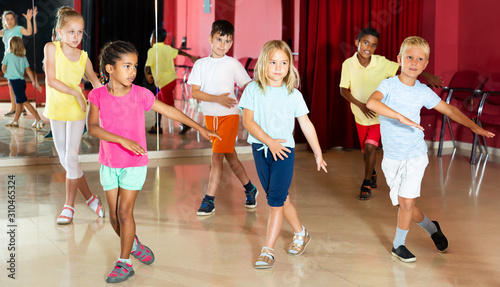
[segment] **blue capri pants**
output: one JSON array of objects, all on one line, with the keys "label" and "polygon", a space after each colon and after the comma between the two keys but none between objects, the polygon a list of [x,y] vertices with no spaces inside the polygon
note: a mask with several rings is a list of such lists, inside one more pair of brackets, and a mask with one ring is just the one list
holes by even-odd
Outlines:
[{"label": "blue capri pants", "polygon": [[290,187],[293,174],[295,153],[293,148],[288,148],[292,152],[288,154],[288,158],[274,160],[272,155],[263,144],[252,144],[252,150],[257,172],[261,183],[266,193],[266,196],[269,206],[274,207],[282,207],[287,198],[289,187]]}]

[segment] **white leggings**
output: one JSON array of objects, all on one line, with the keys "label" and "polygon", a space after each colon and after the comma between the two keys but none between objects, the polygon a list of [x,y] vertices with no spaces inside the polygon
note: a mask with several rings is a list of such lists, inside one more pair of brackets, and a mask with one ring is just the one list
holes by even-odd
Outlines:
[{"label": "white leggings", "polygon": [[60,121],[51,119],[50,121],[54,144],[58,154],[61,164],[66,171],[66,178],[71,179],[77,179],[82,177],[83,173],[79,166],[78,157],[82,136],[86,121],[85,119],[77,121]]}]

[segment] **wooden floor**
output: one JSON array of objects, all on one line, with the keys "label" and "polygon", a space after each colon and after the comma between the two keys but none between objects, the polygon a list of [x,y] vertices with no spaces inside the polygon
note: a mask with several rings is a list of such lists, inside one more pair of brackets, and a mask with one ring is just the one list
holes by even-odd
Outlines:
[{"label": "wooden floor", "polygon": [[[293,257],[285,253],[294,233],[286,222],[276,246],[277,258],[273,269],[256,271],[252,266],[264,242],[268,213],[265,195],[261,192],[256,210],[245,210],[243,187],[227,168],[216,199],[216,213],[207,219],[195,215],[207,186],[210,157],[198,157],[152,160],[148,169],[147,181],[136,202],[135,215],[138,237],[155,252],[156,261],[147,267],[133,258],[135,275],[119,286],[498,286],[499,239],[498,177],[500,173],[500,160],[491,157],[475,166],[469,165],[466,151],[453,157],[449,154],[440,159],[432,154],[422,185],[422,196],[416,203],[428,217],[439,222],[450,243],[449,251],[444,254],[438,253],[427,233],[415,224],[411,225],[406,245],[417,257],[417,263],[401,263],[390,255],[395,228],[397,209],[391,205],[384,177],[378,166],[379,188],[374,190],[372,199],[364,202],[357,199],[362,175],[362,154],[358,151],[330,150],[324,153],[329,169],[328,175],[316,171],[312,154],[305,151],[297,152],[294,178],[289,195],[297,207],[300,218],[312,236],[312,240],[303,256]],[[115,235],[107,218],[99,219],[86,205],[81,195],[77,199],[74,223],[68,226],[58,226],[55,221],[65,201],[65,174],[60,165],[0,167],[0,227],[0,286],[104,286],[106,277],[119,254],[119,238]],[[105,199],[99,180],[99,164],[85,162],[82,167],[93,192]],[[260,187],[251,155],[245,154],[240,157],[251,179]],[[15,189],[15,209],[9,205],[8,191]],[[9,271],[12,245],[15,249],[13,269]],[[8,210],[15,215],[14,221],[9,223]],[[15,280],[7,277],[15,270]],[[12,176],[16,183],[9,183]]]}]

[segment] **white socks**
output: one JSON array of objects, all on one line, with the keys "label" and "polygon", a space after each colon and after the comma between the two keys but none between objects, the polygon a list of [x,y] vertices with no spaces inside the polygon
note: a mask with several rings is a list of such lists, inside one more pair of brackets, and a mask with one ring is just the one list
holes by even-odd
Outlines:
[{"label": "white socks", "polygon": [[102,206],[101,209],[97,212],[98,207],[100,202],[98,197],[96,195],[92,195],[86,202],[87,205],[100,217],[104,217],[104,214]]},{"label": "white socks", "polygon": [[132,265],[132,262],[130,258],[126,259],[118,258],[118,262],[119,260],[120,262],[125,263],[129,265]]}]

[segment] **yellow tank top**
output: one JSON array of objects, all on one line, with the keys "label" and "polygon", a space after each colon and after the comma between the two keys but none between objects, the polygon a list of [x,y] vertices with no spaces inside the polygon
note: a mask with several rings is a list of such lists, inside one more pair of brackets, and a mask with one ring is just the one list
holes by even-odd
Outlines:
[{"label": "yellow tank top", "polygon": [[[82,112],[80,106],[73,95],[66,94],[48,86],[47,81],[46,82],[46,104],[44,112],[44,116],[50,119],[62,121],[74,121],[81,120],[86,118],[86,112]],[[81,51],[80,59],[76,62],[69,61],[61,50],[61,42],[52,42],[56,45],[55,60],[55,75],[56,79],[67,85],[71,88],[77,90],[82,93],[80,86],[85,70],[88,55],[85,51]]]}]

